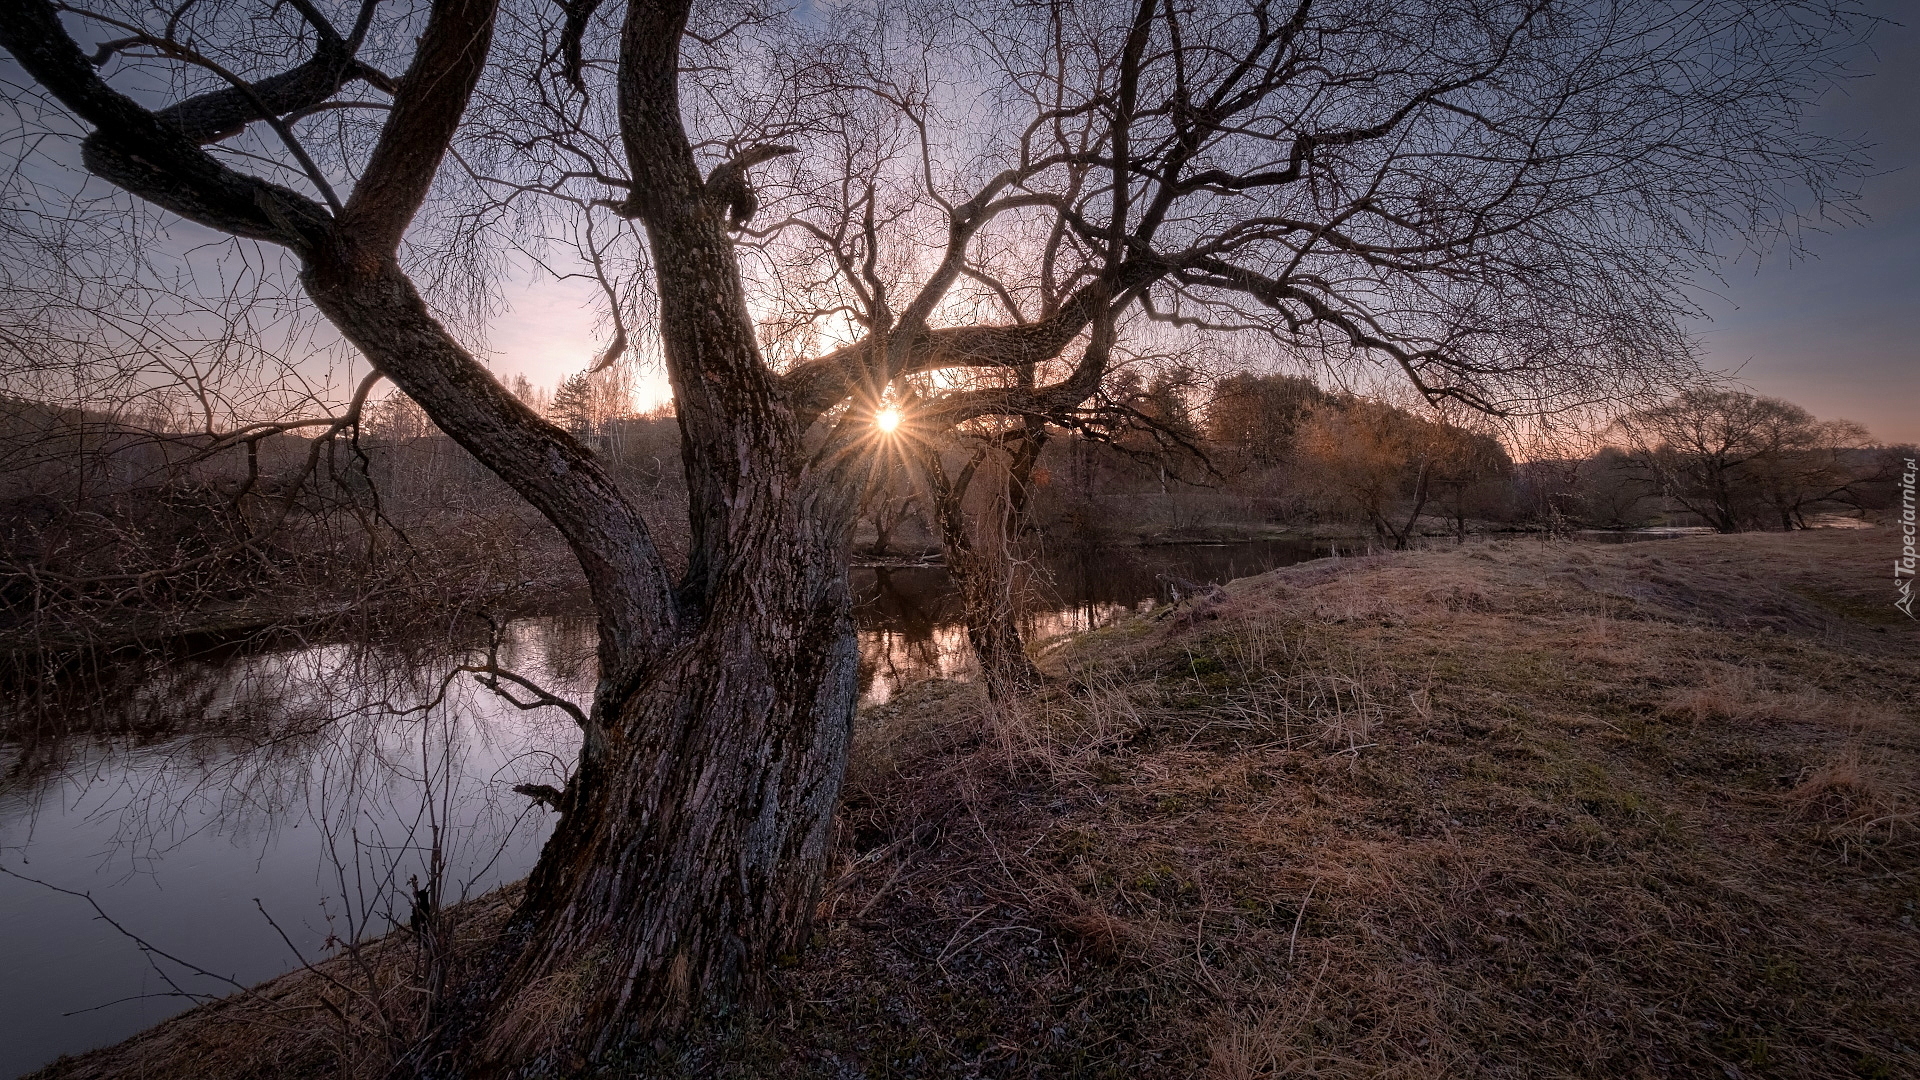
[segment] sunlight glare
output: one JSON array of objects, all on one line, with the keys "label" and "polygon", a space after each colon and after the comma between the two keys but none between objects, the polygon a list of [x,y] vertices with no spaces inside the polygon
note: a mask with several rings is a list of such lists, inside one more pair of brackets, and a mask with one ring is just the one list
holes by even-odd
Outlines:
[{"label": "sunlight glare", "polygon": [[875,425],[882,433],[892,433],[899,427],[902,418],[900,412],[892,407],[879,411],[875,416]]}]

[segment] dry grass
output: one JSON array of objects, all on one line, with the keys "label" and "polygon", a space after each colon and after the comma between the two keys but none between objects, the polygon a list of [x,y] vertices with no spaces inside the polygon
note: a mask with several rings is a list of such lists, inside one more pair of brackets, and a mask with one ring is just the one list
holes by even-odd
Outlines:
[{"label": "dry grass", "polygon": [[1524,543],[1305,564],[1061,646],[1046,658],[1062,685],[1019,709],[993,711],[967,685],[930,684],[864,717],[849,786],[840,882],[825,901],[818,947],[786,979],[789,998],[770,1018],[729,1023],[632,1068],[632,1075],[864,1077],[1888,1077],[1920,1075],[1920,832],[1914,825],[1920,633],[1878,615],[1884,533],[1840,532],[1607,547]]},{"label": "dry grass", "polygon": [[786,972],[771,1009],[726,1018],[603,1068],[604,1076],[769,1077],[1920,1077],[1920,832],[1913,817],[1920,760],[1920,631],[1882,616],[1886,533],[1833,531],[1602,547],[1525,543],[1321,562],[1277,572],[1061,645],[1044,658],[1058,683],[1036,699],[995,710],[968,684],[928,683],[861,717],[833,883],[822,900],[814,949]]}]

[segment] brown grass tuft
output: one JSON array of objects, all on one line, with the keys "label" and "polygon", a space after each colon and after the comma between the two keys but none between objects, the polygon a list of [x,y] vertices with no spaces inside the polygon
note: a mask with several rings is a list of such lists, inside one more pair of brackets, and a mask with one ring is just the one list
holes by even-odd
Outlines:
[{"label": "brown grass tuft", "polygon": [[1800,820],[1830,823],[1867,821],[1887,818],[1898,810],[1907,794],[1891,784],[1881,770],[1868,763],[1858,743],[1850,743],[1834,756],[1820,765],[1807,771],[1805,778],[1790,791],[1786,798]]}]

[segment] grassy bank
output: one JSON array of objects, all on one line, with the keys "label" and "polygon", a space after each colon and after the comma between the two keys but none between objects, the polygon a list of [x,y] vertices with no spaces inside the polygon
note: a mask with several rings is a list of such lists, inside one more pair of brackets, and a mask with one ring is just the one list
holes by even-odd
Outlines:
[{"label": "grassy bank", "polygon": [[[766,1077],[1101,1076],[1896,1077],[1920,1075],[1920,791],[1920,630],[1890,607],[1887,531],[1839,530],[1606,546],[1523,542],[1301,564],[1052,648],[1045,661],[1059,684],[1015,709],[991,710],[968,685],[932,682],[862,716],[831,891],[823,900],[815,947],[781,976],[772,1006],[647,1049],[605,1075]],[[42,1073],[56,1077],[338,1075],[376,1067],[375,1020],[353,1003],[387,971],[393,1000],[405,999],[406,942],[366,969],[302,973]],[[505,907],[500,899],[462,913],[469,941],[479,944]]]}]

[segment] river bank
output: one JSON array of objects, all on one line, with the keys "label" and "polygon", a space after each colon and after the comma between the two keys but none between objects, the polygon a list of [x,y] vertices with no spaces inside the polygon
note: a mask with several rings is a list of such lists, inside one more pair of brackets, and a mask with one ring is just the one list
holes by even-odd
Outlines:
[{"label": "river bank", "polygon": [[[1920,630],[1891,608],[1884,529],[1702,537],[1620,547],[1526,542],[1311,562],[1274,571],[1056,643],[1044,659],[1057,684],[1014,710],[990,710],[966,682],[924,681],[861,713],[831,886],[812,950],[780,978],[778,1005],[616,1064],[608,1076],[791,1076],[1885,1076],[1920,1075],[1920,836],[1914,818],[1920,762]],[[126,1043],[52,1065],[40,1077],[339,1075],[378,1067],[370,1031],[407,1017],[356,1012],[366,977],[404,989],[412,944],[396,936],[378,964],[335,961],[184,1015]],[[505,903],[497,896],[462,921],[476,950]]]},{"label": "river bank", "polygon": [[[583,597],[528,580],[516,596],[438,591],[432,604],[351,610],[339,619],[301,622],[295,601],[264,612],[273,625],[236,634],[152,635],[124,648],[33,649],[0,686],[0,864],[69,891],[62,894],[0,874],[0,932],[14,979],[1,984],[0,1077],[122,1040],[190,1006],[180,993],[221,995],[233,987],[169,963],[161,973],[132,941],[102,930],[82,892],[158,948],[250,985],[327,956],[335,942],[408,919],[393,884],[425,871],[418,844],[393,843],[438,821],[458,822],[442,852],[449,897],[472,895],[527,873],[551,819],[514,788],[564,782],[579,736],[560,711],[523,712],[448,671],[486,647],[487,624],[460,609],[500,619],[500,662],[564,697],[585,702],[596,674],[594,624]],[[1035,642],[1085,630],[1166,601],[1177,587],[1226,581],[1326,553],[1309,545],[1259,543],[1067,552],[1034,568],[1026,627]],[[952,581],[942,566],[854,569],[861,703],[885,702],[900,688],[930,678],[967,678],[972,666]],[[442,780],[422,790],[423,759]]]}]

